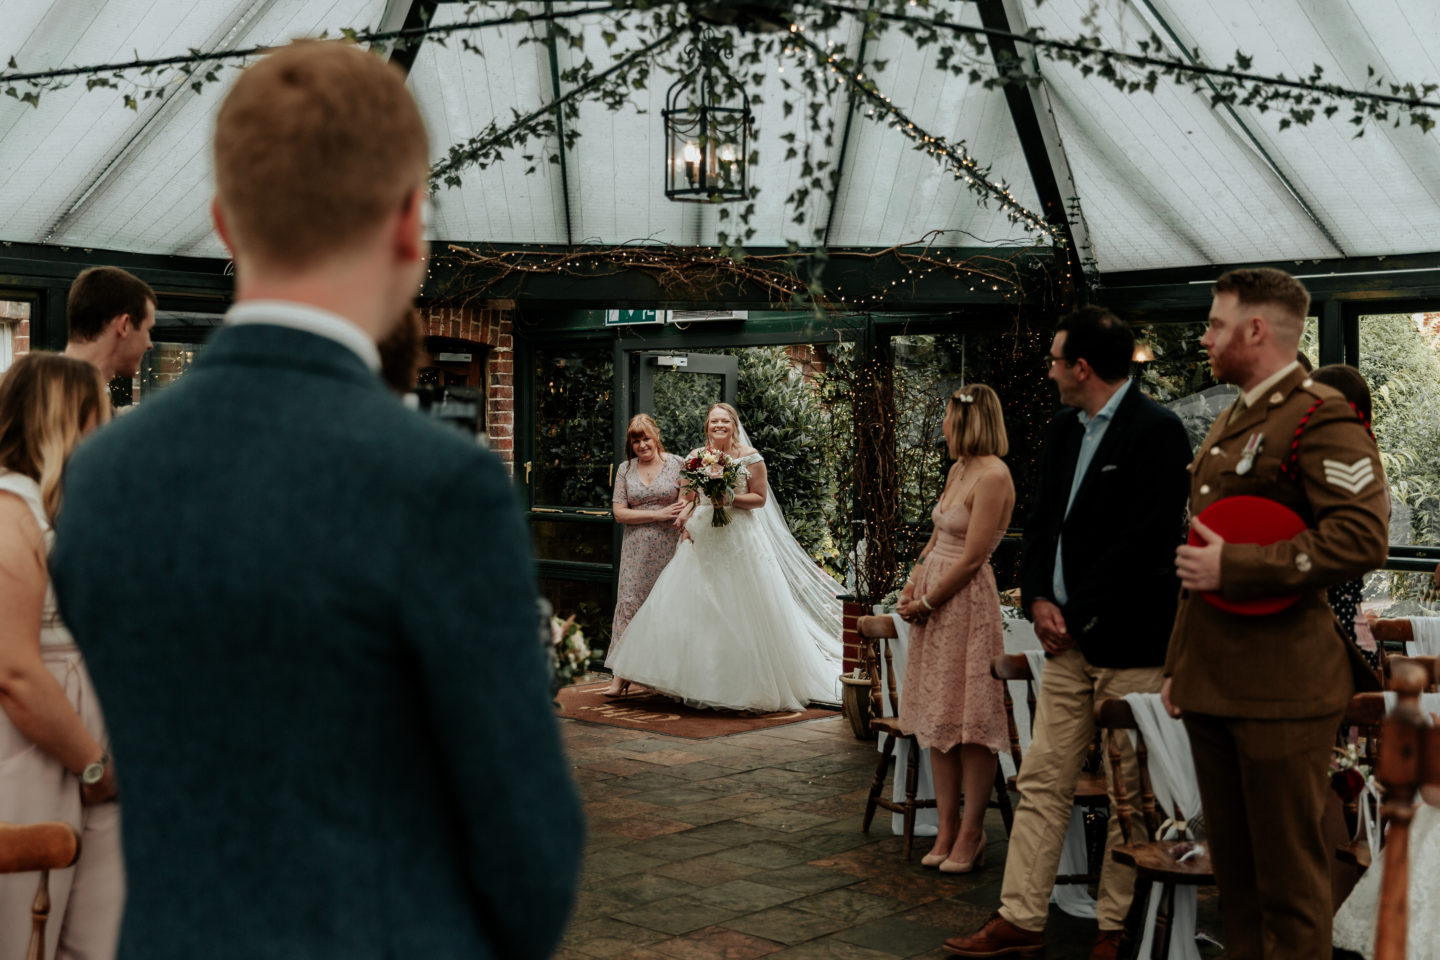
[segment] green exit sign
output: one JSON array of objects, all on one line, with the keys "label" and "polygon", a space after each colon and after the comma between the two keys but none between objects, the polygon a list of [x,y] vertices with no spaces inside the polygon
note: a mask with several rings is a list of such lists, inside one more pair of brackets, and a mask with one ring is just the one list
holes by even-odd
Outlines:
[{"label": "green exit sign", "polygon": [[653,324],[664,323],[668,311],[646,310],[607,310],[605,323],[607,327],[612,326],[642,324]]}]

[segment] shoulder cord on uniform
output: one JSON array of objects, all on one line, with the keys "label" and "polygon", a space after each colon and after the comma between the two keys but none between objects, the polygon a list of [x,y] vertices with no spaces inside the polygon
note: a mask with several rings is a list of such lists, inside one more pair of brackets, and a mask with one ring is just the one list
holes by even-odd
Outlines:
[{"label": "shoulder cord on uniform", "polygon": [[[1325,400],[1321,399],[1312,404],[1300,420],[1294,433],[1292,444],[1288,458],[1282,466],[1282,471],[1294,481],[1299,482],[1298,463],[1298,452],[1302,432],[1314,412],[1323,404]],[[1370,422],[1360,412],[1356,403],[1348,403],[1374,442],[1375,438]]]}]

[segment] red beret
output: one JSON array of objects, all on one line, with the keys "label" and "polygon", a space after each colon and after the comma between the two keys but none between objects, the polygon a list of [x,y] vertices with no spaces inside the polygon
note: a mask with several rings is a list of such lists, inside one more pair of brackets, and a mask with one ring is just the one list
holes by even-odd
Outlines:
[{"label": "red beret", "polygon": [[[1296,512],[1275,501],[1256,496],[1240,495],[1219,499],[1203,510],[1197,519],[1222,537],[1226,542],[1267,545],[1292,538],[1307,529],[1307,525]],[[1239,601],[1226,600],[1219,591],[1205,591],[1201,595],[1207,602],[1220,609],[1231,613],[1248,616],[1271,614],[1285,609],[1299,600],[1301,594],[1290,594]],[[1203,545],[1192,526],[1188,540],[1190,545]]]}]

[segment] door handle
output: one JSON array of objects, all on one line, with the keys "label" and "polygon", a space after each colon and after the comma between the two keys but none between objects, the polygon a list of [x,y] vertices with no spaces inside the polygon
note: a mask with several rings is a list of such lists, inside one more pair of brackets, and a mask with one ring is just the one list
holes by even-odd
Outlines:
[{"label": "door handle", "polygon": [[528,486],[530,482],[531,471],[532,465],[532,461],[526,461],[524,465],[525,473],[525,482]]}]

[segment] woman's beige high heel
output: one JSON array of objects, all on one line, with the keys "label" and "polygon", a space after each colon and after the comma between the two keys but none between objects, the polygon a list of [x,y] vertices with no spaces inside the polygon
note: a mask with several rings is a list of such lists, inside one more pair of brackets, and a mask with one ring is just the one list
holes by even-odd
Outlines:
[{"label": "woman's beige high heel", "polygon": [[950,874],[965,874],[983,867],[986,842],[983,836],[975,854],[967,861],[957,861],[946,859],[937,866],[940,872]]},{"label": "woman's beige high heel", "polygon": [[928,868],[937,867],[949,858],[946,854],[938,854],[932,853],[922,856],[920,862],[922,866]]}]

